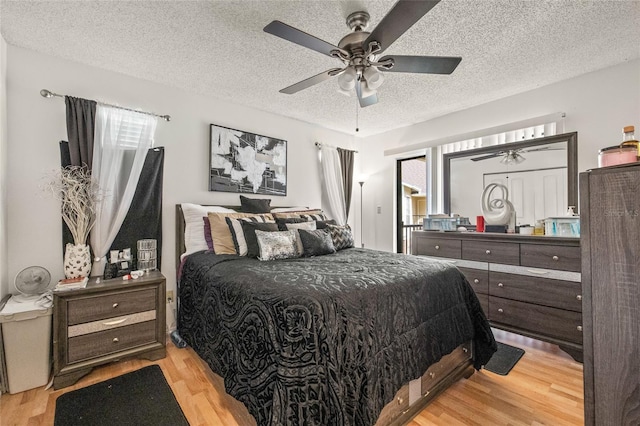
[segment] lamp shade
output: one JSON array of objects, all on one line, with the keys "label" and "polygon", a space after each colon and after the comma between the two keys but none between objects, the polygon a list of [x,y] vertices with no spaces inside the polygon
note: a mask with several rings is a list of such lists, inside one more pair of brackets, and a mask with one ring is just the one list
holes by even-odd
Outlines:
[{"label": "lamp shade", "polygon": [[380,87],[384,81],[383,75],[378,69],[373,66],[369,66],[364,70],[363,75],[369,88],[374,90]]},{"label": "lamp shade", "polygon": [[348,67],[343,73],[338,76],[338,83],[341,89],[347,91],[351,90],[355,87],[356,77],[356,71],[354,67]]}]

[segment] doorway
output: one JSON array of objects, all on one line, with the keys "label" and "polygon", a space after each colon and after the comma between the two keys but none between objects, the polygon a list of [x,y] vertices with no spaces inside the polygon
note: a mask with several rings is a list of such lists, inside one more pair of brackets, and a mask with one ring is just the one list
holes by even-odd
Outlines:
[{"label": "doorway", "polygon": [[412,231],[421,229],[423,221],[427,214],[427,168],[426,155],[397,160],[396,171],[396,192],[397,196],[396,201],[396,215],[397,221],[396,225],[397,253],[411,254],[411,235]]}]

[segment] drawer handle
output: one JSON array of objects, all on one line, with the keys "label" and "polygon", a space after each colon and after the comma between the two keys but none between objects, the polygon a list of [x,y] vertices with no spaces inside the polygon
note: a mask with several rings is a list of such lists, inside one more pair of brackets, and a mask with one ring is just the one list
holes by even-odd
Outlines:
[{"label": "drawer handle", "polygon": [[478,284],[480,282],[479,279],[475,278],[477,279],[474,279],[474,283]]},{"label": "drawer handle", "polygon": [[119,305],[117,302],[112,305],[112,306],[114,309],[118,307]]},{"label": "drawer handle", "polygon": [[435,245],[435,249],[438,250],[440,249],[440,246],[439,245]]},{"label": "drawer handle", "polygon": [[527,269],[527,273],[528,272],[536,274],[543,275],[549,274],[549,271],[540,270],[532,269]]},{"label": "drawer handle", "polygon": [[503,313],[504,312],[502,308],[499,308],[498,311],[499,313]]},{"label": "drawer handle", "polygon": [[500,283],[497,284],[498,287],[504,287],[504,284],[500,282]]},{"label": "drawer handle", "polygon": [[576,298],[579,302],[580,301],[582,300],[582,295],[577,295]]},{"label": "drawer handle", "polygon": [[488,255],[491,254],[491,250],[488,250],[488,249],[484,252]]},{"label": "drawer handle", "polygon": [[559,259],[559,257],[555,255],[551,258],[555,261],[558,261]]},{"label": "drawer handle", "polygon": [[577,326],[577,330],[580,332],[582,332],[582,326]]},{"label": "drawer handle", "polygon": [[120,324],[126,321],[127,321],[128,317],[125,317],[125,318],[118,320],[116,320],[108,322],[104,322],[103,325],[108,326],[110,326]]},{"label": "drawer handle", "polygon": [[429,374],[430,378],[434,378],[435,377],[435,373],[431,372],[429,372]]},{"label": "drawer handle", "polygon": [[468,353],[468,348],[464,347],[463,346],[462,350],[464,353]]},{"label": "drawer handle", "polygon": [[404,402],[404,398],[400,397],[398,397],[397,400],[398,405],[402,405]]},{"label": "drawer handle", "polygon": [[113,343],[118,343],[119,341],[120,340],[116,337],[114,338],[113,339]]}]

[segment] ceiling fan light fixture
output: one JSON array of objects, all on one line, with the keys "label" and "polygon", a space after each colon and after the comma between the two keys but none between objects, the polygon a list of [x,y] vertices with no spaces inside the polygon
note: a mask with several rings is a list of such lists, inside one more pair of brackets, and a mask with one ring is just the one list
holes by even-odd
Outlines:
[{"label": "ceiling fan light fixture", "polygon": [[369,85],[365,80],[361,85],[361,96],[363,99],[377,94],[376,90],[370,86]]},{"label": "ceiling fan light fixture", "polygon": [[370,66],[364,69],[363,75],[367,83],[368,88],[373,89],[377,89],[381,86],[384,81],[384,77],[382,73],[378,69],[373,66]]},{"label": "ceiling fan light fixture", "polygon": [[350,66],[343,73],[338,76],[338,83],[341,90],[347,91],[352,90],[355,86],[356,78],[357,74],[355,68]]}]

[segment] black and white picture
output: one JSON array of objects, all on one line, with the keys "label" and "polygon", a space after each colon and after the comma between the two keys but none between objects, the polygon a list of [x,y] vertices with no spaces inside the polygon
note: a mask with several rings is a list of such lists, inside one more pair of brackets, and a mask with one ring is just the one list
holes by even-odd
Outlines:
[{"label": "black and white picture", "polygon": [[287,158],[287,141],[219,126],[211,124],[210,151],[209,191],[217,191],[277,195],[286,196]]}]

